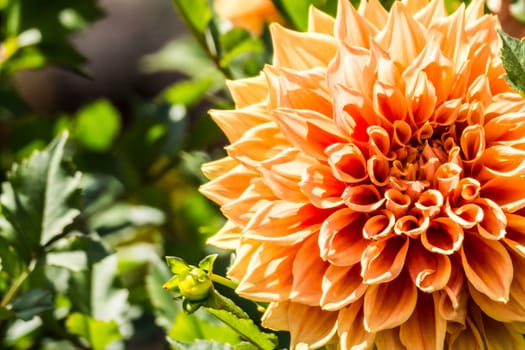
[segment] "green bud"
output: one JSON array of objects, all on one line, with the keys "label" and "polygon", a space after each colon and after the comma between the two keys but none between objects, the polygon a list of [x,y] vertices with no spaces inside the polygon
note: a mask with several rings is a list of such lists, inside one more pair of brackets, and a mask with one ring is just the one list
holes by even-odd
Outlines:
[{"label": "green bud", "polygon": [[211,280],[206,272],[197,268],[193,268],[188,271],[179,275],[179,281],[178,285],[181,295],[191,301],[199,301],[207,298],[211,292],[213,285]]}]

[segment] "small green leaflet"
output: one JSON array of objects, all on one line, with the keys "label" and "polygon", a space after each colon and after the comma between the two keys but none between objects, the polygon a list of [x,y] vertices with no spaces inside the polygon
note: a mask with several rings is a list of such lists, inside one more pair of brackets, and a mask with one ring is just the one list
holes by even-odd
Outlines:
[{"label": "small green leaflet", "polygon": [[108,322],[94,319],[87,315],[79,313],[73,313],[66,319],[66,326],[71,333],[78,335],[86,340],[93,350],[105,350],[108,345],[123,338],[119,330],[118,324],[112,320]]},{"label": "small green leaflet", "polygon": [[502,40],[502,62],[506,72],[505,78],[510,86],[522,94],[525,94],[525,43],[524,39],[518,40],[501,31],[498,32]]}]

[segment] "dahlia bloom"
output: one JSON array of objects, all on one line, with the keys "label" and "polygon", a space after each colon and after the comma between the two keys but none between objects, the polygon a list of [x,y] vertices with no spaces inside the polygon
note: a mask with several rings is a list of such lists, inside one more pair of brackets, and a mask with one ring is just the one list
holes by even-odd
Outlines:
[{"label": "dahlia bloom", "polygon": [[248,1],[242,0],[214,0],[214,6],[219,16],[223,19],[230,21],[234,26],[243,28],[256,35],[261,33],[265,22],[282,21],[282,19],[279,13],[270,0],[252,0]]},{"label": "dahlia bloom", "polygon": [[209,243],[236,252],[236,259],[228,273],[238,284],[237,292],[244,297],[270,303],[262,319],[267,328],[290,331],[292,349],[309,349],[327,345],[342,349],[525,349],[525,209],[525,99],[507,85],[500,57],[499,22],[495,16],[483,14],[483,1],[476,0],[448,15],[442,0],[409,0],[395,2],[388,13],[376,0],[363,1],[356,11],[347,0],[340,0],[336,19],[311,8],[308,33],[299,33],[271,25],[275,59],[258,77],[228,82],[237,109],[225,111],[215,110],[210,113],[230,141],[225,158],[206,164],[202,169],[210,180],[200,191],[219,204],[228,221]]}]

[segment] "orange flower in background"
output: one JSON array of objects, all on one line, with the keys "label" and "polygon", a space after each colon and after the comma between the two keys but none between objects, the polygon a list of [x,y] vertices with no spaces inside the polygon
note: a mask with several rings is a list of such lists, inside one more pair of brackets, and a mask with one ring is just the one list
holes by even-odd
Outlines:
[{"label": "orange flower in background", "polygon": [[230,141],[225,158],[205,165],[202,170],[211,181],[200,188],[204,194],[219,204],[228,222],[209,242],[219,247],[236,251],[236,259],[228,275],[240,283],[236,291],[244,297],[270,303],[262,319],[265,327],[290,331],[293,349],[317,348],[329,343],[344,349],[481,349],[485,348],[524,349],[525,321],[525,176],[525,100],[503,80],[497,17],[483,14],[483,2],[476,0],[448,15],[442,0],[409,0],[394,3],[389,13],[375,0],[363,1],[358,10],[340,0],[336,20],[312,8],[308,33],[299,33],[271,25],[275,60],[257,77],[228,83],[237,109],[210,112]]},{"label": "orange flower in background", "polygon": [[248,1],[240,0],[214,0],[214,6],[219,16],[223,19],[230,21],[234,26],[246,29],[247,30],[256,35],[261,33],[266,22],[282,22],[282,18],[279,13],[270,0],[252,0]]}]

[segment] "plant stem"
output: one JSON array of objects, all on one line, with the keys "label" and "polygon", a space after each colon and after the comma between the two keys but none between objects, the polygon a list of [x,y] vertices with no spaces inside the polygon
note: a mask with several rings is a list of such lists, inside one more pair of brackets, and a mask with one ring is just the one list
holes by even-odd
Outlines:
[{"label": "plant stem", "polygon": [[31,260],[26,268],[13,282],[2,299],[0,303],[0,307],[6,307],[12,300],[15,296],[21,286],[26,279],[32,271],[36,264],[36,260]]},{"label": "plant stem", "polygon": [[224,286],[234,290],[237,288],[238,284],[235,282],[229,279],[213,273],[209,273],[211,274],[209,276],[212,281],[220,284]]}]

